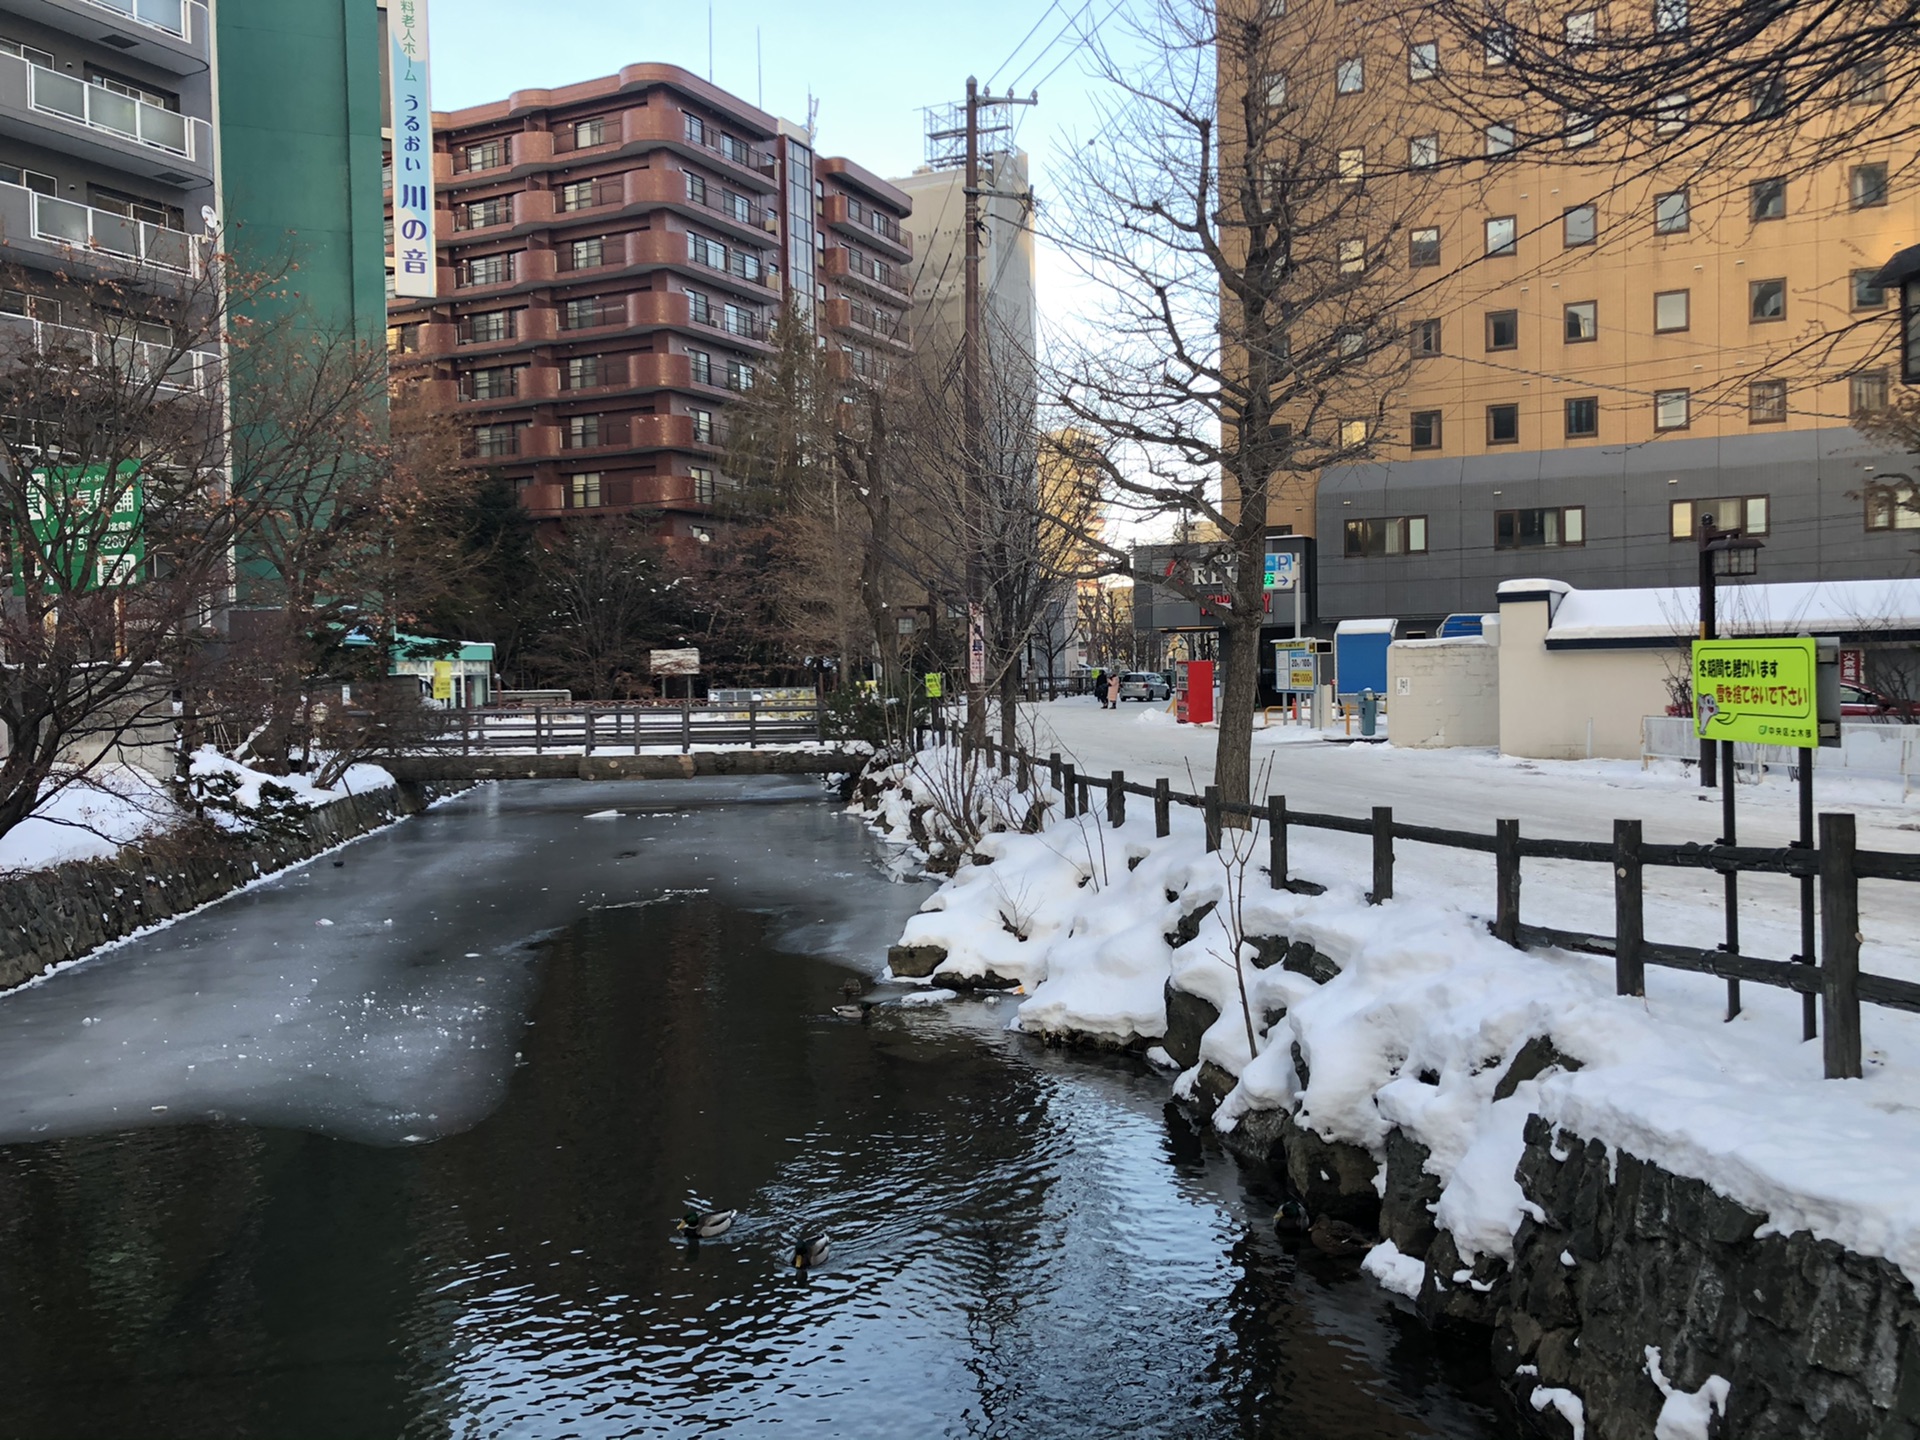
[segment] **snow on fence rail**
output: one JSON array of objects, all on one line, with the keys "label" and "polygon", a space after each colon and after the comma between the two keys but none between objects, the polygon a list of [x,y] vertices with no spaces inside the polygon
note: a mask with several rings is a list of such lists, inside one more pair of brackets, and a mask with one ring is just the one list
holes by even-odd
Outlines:
[{"label": "snow on fence rail", "polygon": [[[1808,1039],[1817,998],[1826,1077],[1862,1077],[1861,1004],[1866,1003],[1920,1013],[1920,984],[1860,972],[1859,882],[1866,878],[1920,883],[1920,855],[1858,849],[1853,814],[1821,814],[1816,848],[1645,843],[1640,820],[1615,820],[1612,842],[1521,836],[1517,819],[1498,819],[1492,835],[1396,822],[1390,806],[1375,806],[1367,819],[1294,810],[1276,793],[1263,806],[1225,802],[1212,784],[1199,795],[1175,791],[1164,776],[1150,786],[1129,781],[1119,769],[1106,778],[1081,774],[1055,751],[1045,759],[988,740],[983,745],[988,756],[1012,764],[1022,791],[1031,787],[1035,771],[1045,769],[1069,819],[1089,810],[1090,790],[1104,790],[1107,823],[1121,826],[1129,794],[1153,801],[1157,837],[1169,835],[1172,805],[1203,811],[1206,849],[1218,851],[1226,817],[1243,817],[1268,825],[1270,888],[1317,895],[1325,887],[1289,876],[1288,837],[1294,826],[1372,837],[1372,904],[1392,898],[1396,839],[1492,854],[1495,860],[1497,907],[1491,933],[1516,948],[1548,946],[1614,957],[1617,994],[1644,996],[1646,966],[1678,969],[1788,989],[1807,997]],[[1800,876],[1813,880],[1819,894],[1818,960],[1810,953],[1785,961],[1648,940],[1645,935],[1643,873],[1647,866]],[[1523,923],[1520,916],[1521,866],[1525,858],[1606,864],[1614,874],[1615,935],[1604,935]],[[956,738],[947,728],[919,731],[917,745]]]},{"label": "snow on fence rail", "polygon": [[[1818,771],[1837,771],[1849,777],[1897,780],[1902,784],[1902,799],[1907,798],[1920,774],[1920,725],[1863,723],[1842,725],[1842,746],[1822,751],[1815,764]],[[1647,716],[1642,721],[1642,765],[1653,760],[1698,761],[1700,744],[1691,719],[1685,716]],[[1792,772],[1802,751],[1782,747],[1735,744],[1735,769],[1757,778],[1766,772]]]},{"label": "snow on fence rail", "polygon": [[677,745],[684,754],[699,744],[801,744],[826,739],[826,715],[821,702],[750,702],[744,705],[715,705],[684,702],[669,705],[541,706],[508,710],[449,710],[441,732],[423,742],[421,748],[462,754],[578,752],[591,755],[597,749]]}]

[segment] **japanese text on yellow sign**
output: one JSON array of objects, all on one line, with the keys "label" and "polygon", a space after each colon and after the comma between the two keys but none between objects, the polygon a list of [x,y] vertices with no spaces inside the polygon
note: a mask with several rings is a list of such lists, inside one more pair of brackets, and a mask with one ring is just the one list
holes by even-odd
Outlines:
[{"label": "japanese text on yellow sign", "polygon": [[1694,714],[1697,735],[1702,739],[1808,748],[1817,746],[1819,738],[1816,692],[1816,641],[1812,638],[1695,641],[1692,647]]}]

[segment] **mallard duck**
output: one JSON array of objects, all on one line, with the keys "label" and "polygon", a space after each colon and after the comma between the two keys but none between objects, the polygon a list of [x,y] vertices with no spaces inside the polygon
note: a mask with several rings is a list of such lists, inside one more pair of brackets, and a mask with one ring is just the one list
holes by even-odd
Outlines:
[{"label": "mallard duck", "polygon": [[733,1210],[704,1212],[691,1208],[677,1225],[677,1230],[694,1240],[715,1238],[727,1232],[735,1220],[737,1212]]},{"label": "mallard duck", "polygon": [[795,1243],[792,1262],[796,1270],[805,1270],[825,1262],[830,1252],[830,1239],[824,1234],[800,1237]]},{"label": "mallard duck", "polygon": [[1293,1196],[1282,1201],[1273,1218],[1274,1227],[1282,1234],[1295,1235],[1307,1234],[1312,1225],[1311,1216],[1302,1202]]},{"label": "mallard duck", "polygon": [[832,1007],[832,1013],[840,1018],[865,1021],[874,1007],[873,1002],[863,1001],[856,1005],[837,1005]]},{"label": "mallard duck", "polygon": [[1323,1216],[1314,1221],[1308,1233],[1308,1240],[1322,1253],[1339,1258],[1355,1258],[1372,1249],[1375,1243],[1374,1239],[1359,1227],[1342,1220]]},{"label": "mallard duck", "polygon": [[864,982],[857,978],[850,978],[842,982],[839,988],[842,995],[851,998],[859,996],[865,988]]}]

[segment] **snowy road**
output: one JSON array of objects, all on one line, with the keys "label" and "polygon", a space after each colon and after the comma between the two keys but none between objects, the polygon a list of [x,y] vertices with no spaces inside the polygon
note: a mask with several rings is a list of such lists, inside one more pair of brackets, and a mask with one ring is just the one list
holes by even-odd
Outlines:
[{"label": "snowy road", "polygon": [[[1302,728],[1279,726],[1254,733],[1255,791],[1284,795],[1292,808],[1365,817],[1376,804],[1392,805],[1397,821],[1492,833],[1496,818],[1518,818],[1523,835],[1609,840],[1615,818],[1642,819],[1649,843],[1709,842],[1719,837],[1719,797],[1671,765],[1648,770],[1631,761],[1552,762],[1511,759],[1486,750],[1413,750],[1322,742]],[[1166,775],[1178,790],[1196,791],[1212,780],[1216,730],[1176,724],[1160,705],[1103,710],[1086,697],[1023,706],[1021,731],[1038,754],[1056,750],[1091,774],[1105,775],[1118,768],[1141,783]],[[1521,912],[1528,922],[1612,933],[1612,877],[1604,865],[1527,861]],[[1723,938],[1720,877],[1703,871],[1647,871],[1647,932],[1650,939],[1711,946]],[[1862,887],[1866,970],[1920,981],[1920,886],[1868,881]],[[1816,778],[1816,807],[1856,813],[1860,848],[1920,852],[1920,800],[1903,804],[1897,784]],[[1465,901],[1494,911],[1494,875],[1490,857],[1403,842],[1396,860],[1396,893]],[[1741,950],[1784,959],[1799,949],[1798,885],[1787,877],[1742,877]],[[1768,780],[1739,789],[1739,839],[1743,844],[1784,845],[1797,836],[1796,793],[1789,780]],[[1370,863],[1366,838],[1310,832],[1292,842],[1298,873],[1325,880],[1315,866],[1343,872]]]}]

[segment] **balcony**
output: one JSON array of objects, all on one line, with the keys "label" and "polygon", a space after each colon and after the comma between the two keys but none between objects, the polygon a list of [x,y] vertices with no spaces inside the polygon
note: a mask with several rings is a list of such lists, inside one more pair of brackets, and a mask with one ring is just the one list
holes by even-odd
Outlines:
[{"label": "balcony", "polygon": [[215,371],[218,358],[211,352],[189,351],[177,355],[170,346],[33,319],[23,315],[0,313],[0,361],[5,360],[5,347],[28,348],[41,355],[67,355],[128,374],[136,384],[155,383],[159,389],[180,392],[200,392]]},{"label": "balcony", "polygon": [[827,277],[844,283],[859,286],[904,305],[911,299],[904,287],[902,275],[894,266],[859,254],[843,246],[833,246],[826,251],[822,273]]},{"label": "balcony", "polygon": [[846,195],[829,193],[824,199],[823,220],[828,227],[885,251],[898,261],[910,260],[913,254],[911,234],[903,229],[893,217]]},{"label": "balcony", "polygon": [[24,261],[36,257],[60,266],[71,265],[78,258],[97,261],[122,272],[128,266],[148,266],[182,275],[200,274],[199,237],[74,202],[38,193],[10,183],[0,182],[0,233],[8,237],[12,251]]},{"label": "balcony", "polygon": [[195,187],[211,183],[213,150],[208,123],[126,97],[0,52],[0,133],[169,186]]},{"label": "balcony", "polygon": [[7,10],[62,32],[90,35],[111,32],[106,42],[122,54],[171,74],[185,75],[203,72],[208,66],[210,27],[208,7],[202,0],[9,0]]}]

